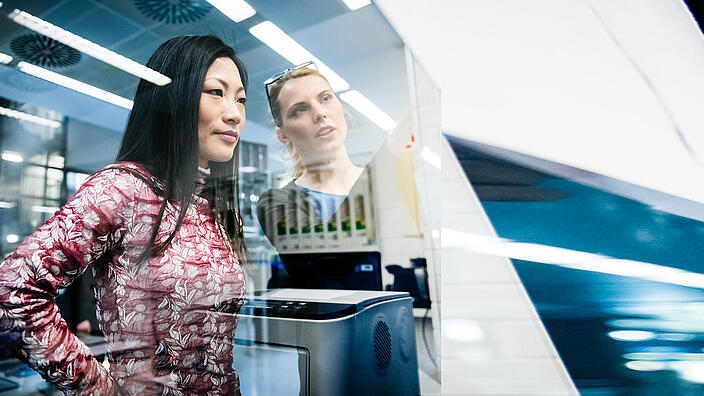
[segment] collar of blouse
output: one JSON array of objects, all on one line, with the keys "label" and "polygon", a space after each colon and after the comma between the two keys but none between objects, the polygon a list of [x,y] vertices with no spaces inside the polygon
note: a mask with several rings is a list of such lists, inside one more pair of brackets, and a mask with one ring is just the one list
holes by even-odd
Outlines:
[{"label": "collar of blouse", "polygon": [[210,169],[206,168],[198,167],[198,174],[196,180],[196,189],[195,194],[198,195],[204,191],[206,186],[206,182],[207,178],[211,175],[211,173]]}]

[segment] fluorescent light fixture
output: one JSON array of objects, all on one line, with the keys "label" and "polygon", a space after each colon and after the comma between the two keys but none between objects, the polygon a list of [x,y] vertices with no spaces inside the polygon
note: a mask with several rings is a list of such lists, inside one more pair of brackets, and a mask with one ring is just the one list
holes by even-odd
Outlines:
[{"label": "fluorescent light fixture", "polygon": [[257,171],[257,167],[251,166],[243,166],[239,168],[239,171],[242,173],[252,173]]},{"label": "fluorescent light fixture", "polygon": [[9,243],[14,243],[18,242],[19,238],[18,235],[14,234],[8,234],[6,238],[6,241]]},{"label": "fluorescent light fixture", "polygon": [[24,160],[22,156],[18,153],[17,153],[10,151],[6,151],[2,153],[1,158],[6,161],[13,162],[23,162]]},{"label": "fluorescent light fixture", "polygon": [[349,90],[351,91],[344,92],[340,94],[340,98],[346,102],[362,114],[371,121],[378,125],[382,130],[389,131],[395,127],[396,123],[394,120],[380,109],[372,102],[359,92],[355,90]]},{"label": "fluorescent light fixture", "polygon": [[328,80],[334,91],[341,91],[349,89],[349,85],[346,81],[327,66],[269,20],[256,25],[249,29],[249,32],[280,55],[295,65],[301,64],[309,61],[313,61],[322,75]]},{"label": "fluorescent light fixture", "polygon": [[8,209],[13,208],[17,205],[15,204],[17,203],[13,202],[0,201],[0,208],[3,209]]},{"label": "fluorescent light fixture", "polygon": [[0,53],[0,64],[9,64],[13,59],[13,57],[9,55],[2,53]]},{"label": "fluorescent light fixture", "polygon": [[457,248],[478,253],[553,265],[566,268],[623,276],[695,288],[704,289],[704,274],[687,271],[677,268],[632,260],[612,258],[607,256],[533,243],[518,242],[493,236],[483,235],[451,229],[443,228],[441,242],[442,248]]},{"label": "fluorescent light fixture", "polygon": [[23,112],[3,107],[0,107],[0,115],[2,115],[33,123],[51,128],[57,128],[61,126],[61,122],[44,118]]},{"label": "fluorescent light fixture", "polygon": [[59,207],[49,207],[45,206],[35,205],[31,208],[32,211],[37,212],[44,213],[48,213],[52,214],[59,210]]},{"label": "fluorescent light fixture", "polygon": [[53,83],[113,104],[131,110],[133,105],[132,101],[123,97],[114,94],[96,87],[40,67],[26,62],[19,62],[17,68],[26,73]]},{"label": "fluorescent light fixture", "polygon": [[643,341],[650,340],[655,338],[655,334],[649,331],[633,330],[616,330],[608,333],[609,337],[615,340],[622,341]]},{"label": "fluorescent light fixture", "polygon": [[236,22],[240,22],[256,14],[255,9],[250,6],[246,1],[242,0],[207,0],[210,4],[216,8],[226,16]]},{"label": "fluorescent light fixture", "polygon": [[351,10],[356,10],[363,7],[368,5],[371,4],[371,0],[343,0],[343,1],[347,7]]},{"label": "fluorescent light fixture", "polygon": [[137,62],[99,45],[63,29],[21,10],[16,9],[8,15],[9,19],[25,27],[43,35],[51,38],[99,60],[140,78],[160,86],[168,85],[171,81],[170,78]]}]

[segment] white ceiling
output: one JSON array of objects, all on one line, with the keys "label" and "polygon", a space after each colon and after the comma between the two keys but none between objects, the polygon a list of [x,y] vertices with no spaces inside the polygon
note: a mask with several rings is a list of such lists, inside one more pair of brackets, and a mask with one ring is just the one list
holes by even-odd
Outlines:
[{"label": "white ceiling", "polygon": [[[348,81],[352,88],[361,92],[393,118],[399,118],[408,104],[408,94],[403,43],[374,6],[368,6],[355,11],[348,10],[341,0],[252,0],[248,2],[257,10],[257,15],[239,23],[234,23],[213,7],[201,20],[184,24],[168,24],[151,19],[140,11],[133,0],[64,0],[59,2],[44,0],[8,0],[0,9],[3,15],[16,8],[25,11],[144,64],[161,43],[174,36],[186,34],[216,34],[235,47],[246,65],[250,76],[247,113],[248,125],[243,134],[243,140],[266,143],[277,153],[280,146],[273,138],[273,123],[268,112],[262,83],[265,79],[291,64],[248,33],[248,28],[264,20],[272,21]],[[124,129],[128,115],[127,110],[40,80],[5,66],[0,66],[0,96],[15,101],[54,110],[81,121],[121,133]],[[138,81],[136,77],[82,54],[82,60],[74,66],[49,69],[127,98],[132,99]],[[348,148],[353,157],[369,158],[386,136],[382,131],[363,116],[350,108],[351,120]],[[7,20],[0,25],[0,51],[12,55],[10,43],[16,36],[32,32]]]}]

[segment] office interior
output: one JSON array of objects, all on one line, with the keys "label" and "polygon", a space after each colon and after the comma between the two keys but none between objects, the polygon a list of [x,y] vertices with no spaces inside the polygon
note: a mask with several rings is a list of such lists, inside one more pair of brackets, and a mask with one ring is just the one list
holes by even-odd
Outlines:
[{"label": "office interior", "polygon": [[[381,297],[334,289],[305,293],[304,289],[269,287],[285,280],[282,254],[318,254],[322,261],[364,260],[356,272],[385,294],[404,287],[398,274],[412,274],[418,288],[411,311],[399,317],[412,318],[417,368],[398,375],[417,383],[421,395],[564,395],[701,394],[703,389],[701,247],[704,195],[701,160],[704,117],[696,104],[703,102],[701,10],[696,2],[676,0],[622,1],[583,0],[491,1],[378,0],[350,6],[341,0],[293,2],[248,1],[256,13],[236,23],[215,7],[175,15],[148,8],[157,1],[4,1],[0,13],[21,9],[144,64],[158,44],[173,35],[215,33],[236,47],[251,73],[247,126],[241,140],[241,195],[246,235],[257,269],[250,275],[251,303],[242,312],[235,354],[245,394],[316,394],[315,363],[331,360],[339,367],[356,362],[328,353],[340,346],[314,334],[339,331],[312,320],[290,331],[314,335],[285,346],[267,335],[273,323],[296,324],[263,312],[265,306],[328,302],[360,306],[359,324],[377,325],[361,315]],[[363,202],[346,206],[350,213],[322,231],[331,242],[320,249],[299,230],[284,229],[278,249],[261,233],[254,211],[259,193],[290,180],[260,84],[269,76],[295,64],[252,35],[248,29],[268,19],[341,76],[394,122],[391,128],[344,101],[351,131],[346,146],[355,163],[368,168],[356,190]],[[129,110],[23,72],[10,62],[0,65],[3,107],[62,123],[58,128],[1,116],[0,165],[0,253],[4,256],[70,196],[91,173],[112,160]],[[70,48],[60,53],[60,63],[40,65],[41,56],[26,61],[129,99],[134,92],[137,78]],[[16,361],[3,357],[1,395],[52,393],[52,388]],[[9,21],[0,25],[0,51],[19,60],[22,41],[31,42],[33,31]],[[369,364],[392,368],[403,343],[391,339],[392,350],[399,352],[386,361],[370,350]],[[90,293],[88,283],[80,283],[60,297],[69,301]],[[405,311],[396,299],[374,306]],[[388,328],[405,329],[409,322],[402,318]],[[365,213],[363,229],[351,213]]]},{"label": "office interior", "polygon": [[[431,165],[422,164],[428,138],[439,130],[439,91],[377,7],[369,2],[318,1],[298,2],[247,1],[252,11],[238,16],[221,3],[201,0],[182,2],[68,0],[64,1],[2,1],[0,32],[0,98],[3,115],[0,119],[0,235],[0,257],[6,257],[29,234],[53,215],[94,172],[113,162],[125,128],[139,77],[48,36],[52,34],[22,23],[21,16],[31,15],[141,64],[168,38],[189,34],[214,34],[233,46],[249,72],[245,125],[239,145],[239,196],[245,239],[252,258],[247,273],[247,301],[239,314],[233,353],[243,395],[375,394],[440,394],[439,302],[436,288],[439,281],[439,220],[423,181],[433,172],[439,174],[440,158],[436,153]],[[333,86],[344,107],[349,132],[345,145],[353,164],[366,168],[346,200],[323,228],[283,226],[271,241],[265,236],[256,214],[257,198],[268,189],[281,187],[292,179],[290,165],[276,136],[263,85],[267,78],[295,64],[302,57],[314,61]],[[81,338],[101,360],[105,355],[105,346],[94,315],[90,270],[56,298],[63,316],[73,328],[82,327]],[[5,344],[0,357],[0,395],[61,394],[13,355]],[[272,29],[295,41],[298,53],[291,56],[279,42],[266,40]],[[294,279],[315,274],[316,284],[303,286]],[[354,384],[353,373],[369,376],[369,381]],[[12,19],[15,9],[27,13]]]}]

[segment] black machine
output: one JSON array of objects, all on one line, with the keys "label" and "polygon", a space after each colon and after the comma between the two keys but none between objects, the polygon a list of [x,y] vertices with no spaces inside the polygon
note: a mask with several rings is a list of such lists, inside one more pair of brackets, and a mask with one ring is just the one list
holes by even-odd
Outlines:
[{"label": "black machine", "polygon": [[333,252],[311,253],[281,254],[281,262],[272,264],[272,276],[267,287],[274,288],[338,289],[353,290],[383,290],[381,276],[381,259],[380,252]]}]

